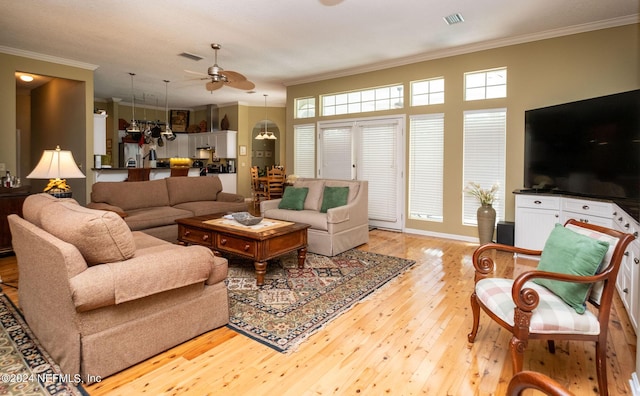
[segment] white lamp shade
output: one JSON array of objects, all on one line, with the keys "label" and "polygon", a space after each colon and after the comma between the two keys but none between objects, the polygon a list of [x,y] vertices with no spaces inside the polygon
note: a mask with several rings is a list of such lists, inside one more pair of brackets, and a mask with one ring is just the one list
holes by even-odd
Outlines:
[{"label": "white lamp shade", "polygon": [[27,177],[31,179],[55,179],[78,178],[86,178],[77,165],[70,150],[60,150],[59,146],[54,150],[44,150],[41,159],[34,169]]}]

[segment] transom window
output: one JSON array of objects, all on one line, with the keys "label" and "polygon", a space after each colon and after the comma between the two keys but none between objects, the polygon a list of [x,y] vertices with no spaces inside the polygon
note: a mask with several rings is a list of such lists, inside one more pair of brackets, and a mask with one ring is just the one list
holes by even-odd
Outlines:
[{"label": "transom window", "polygon": [[315,97],[309,97],[307,98],[297,98],[294,100],[295,104],[295,119],[310,118],[315,117]]},{"label": "transom window", "polygon": [[403,84],[390,86],[373,88],[357,91],[324,95],[321,96],[322,110],[322,116],[328,116],[387,110],[404,108]]},{"label": "transom window", "polygon": [[465,73],[465,100],[469,101],[498,98],[503,98],[507,97],[507,68],[495,69]]},{"label": "transom window", "polygon": [[444,103],[444,78],[435,78],[431,79],[411,82],[411,106],[418,106],[438,104]]}]

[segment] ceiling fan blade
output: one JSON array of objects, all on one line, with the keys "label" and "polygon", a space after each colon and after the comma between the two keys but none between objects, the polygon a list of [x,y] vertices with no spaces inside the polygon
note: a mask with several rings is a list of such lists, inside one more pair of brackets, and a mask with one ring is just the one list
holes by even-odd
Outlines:
[{"label": "ceiling fan blade", "polygon": [[246,90],[251,90],[255,88],[255,84],[252,82],[248,80],[243,80],[241,81],[231,81],[226,84],[229,86],[237,89]]},{"label": "ceiling fan blade", "polygon": [[221,82],[207,82],[205,86],[208,91],[213,91],[219,89],[223,86],[223,83]]},{"label": "ceiling fan blade", "polygon": [[248,80],[245,76],[238,72],[232,71],[222,71],[224,72],[220,72],[229,80],[229,82],[235,81],[239,81]]}]

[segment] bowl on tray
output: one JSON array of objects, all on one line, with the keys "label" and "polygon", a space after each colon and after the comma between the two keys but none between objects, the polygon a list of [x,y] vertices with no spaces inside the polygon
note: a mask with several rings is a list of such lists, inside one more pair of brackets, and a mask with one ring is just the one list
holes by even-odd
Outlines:
[{"label": "bowl on tray", "polygon": [[235,220],[241,224],[247,226],[255,225],[259,223],[263,220],[263,217],[256,217],[247,212],[237,212],[231,214],[234,220]]}]

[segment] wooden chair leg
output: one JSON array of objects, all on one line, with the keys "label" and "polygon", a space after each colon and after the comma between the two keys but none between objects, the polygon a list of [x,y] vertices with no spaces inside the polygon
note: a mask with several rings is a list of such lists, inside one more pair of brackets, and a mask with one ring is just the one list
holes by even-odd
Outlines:
[{"label": "wooden chair leg", "polygon": [[471,307],[473,315],[473,320],[472,329],[468,336],[468,341],[472,344],[475,340],[479,326],[479,322],[480,308],[475,291],[470,298]]},{"label": "wooden chair leg", "polygon": [[513,369],[514,374],[523,371],[523,358],[524,352],[527,347],[527,342],[519,339],[514,336],[511,339],[509,346],[510,347]]},{"label": "wooden chair leg", "polygon": [[596,342],[596,367],[599,391],[600,395],[604,396],[608,396],[608,388],[606,366],[606,338],[604,343],[600,341]]}]

